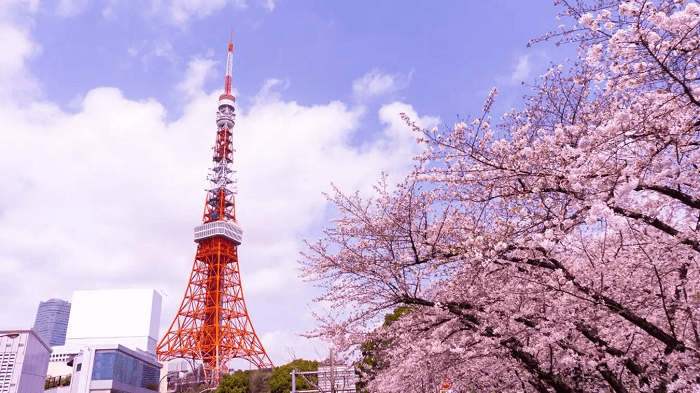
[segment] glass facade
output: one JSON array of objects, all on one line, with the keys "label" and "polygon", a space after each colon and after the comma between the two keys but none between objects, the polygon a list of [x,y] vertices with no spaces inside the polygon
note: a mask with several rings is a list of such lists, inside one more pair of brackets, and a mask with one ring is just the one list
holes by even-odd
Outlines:
[{"label": "glass facade", "polygon": [[112,351],[101,351],[95,353],[92,377],[92,380],[114,380],[126,384],[145,388],[150,384],[158,384],[159,371],[157,367],[148,364],[139,359],[133,357],[120,352],[111,350]]}]

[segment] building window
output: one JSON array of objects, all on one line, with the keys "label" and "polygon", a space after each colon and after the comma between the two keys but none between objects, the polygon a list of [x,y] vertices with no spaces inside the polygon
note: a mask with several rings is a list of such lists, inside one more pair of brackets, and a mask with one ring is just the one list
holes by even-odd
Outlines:
[{"label": "building window", "polygon": [[151,384],[157,384],[159,376],[159,369],[148,364],[138,359],[119,352],[98,352],[95,354],[92,380],[113,380],[133,386],[138,386],[145,387]]},{"label": "building window", "polygon": [[114,371],[115,359],[117,354],[114,352],[97,352],[94,357],[94,361],[92,377],[93,380],[109,380],[113,379]]}]

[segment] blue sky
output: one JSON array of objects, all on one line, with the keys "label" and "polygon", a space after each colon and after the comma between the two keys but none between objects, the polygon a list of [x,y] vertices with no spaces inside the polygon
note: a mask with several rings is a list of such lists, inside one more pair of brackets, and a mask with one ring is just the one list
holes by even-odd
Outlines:
[{"label": "blue sky", "polygon": [[533,83],[551,62],[560,63],[574,52],[545,44],[526,49],[527,40],[557,28],[556,9],[549,0],[440,1],[428,2],[385,1],[201,0],[96,1],[82,0],[7,0],[0,4],[0,32],[5,50],[0,55],[0,275],[6,283],[0,286],[0,327],[31,327],[38,302],[54,297],[70,299],[73,290],[108,288],[154,288],[164,294],[161,335],[170,323],[184,291],[195,250],[191,231],[201,218],[215,124],[216,99],[221,92],[229,31],[234,28],[234,74],[238,119],[234,130],[239,188],[237,204],[245,239],[240,251],[243,286],[255,327],[275,363],[289,362],[292,352],[300,357],[326,356],[322,345],[295,335],[315,326],[309,310],[323,310],[323,304],[313,304],[314,287],[297,279],[296,262],[303,247],[302,237],[314,240],[333,214],[322,195],[333,182],[348,193],[358,189],[367,194],[383,169],[397,181],[412,168],[411,157],[419,152],[414,136],[397,115],[405,111],[423,127],[454,123],[458,116],[478,115],[489,89],[499,86],[496,114],[521,105],[522,82]]},{"label": "blue sky", "polygon": [[[520,56],[528,56],[530,62],[542,66],[549,60],[542,47],[526,48],[527,40],[557,27],[556,9],[549,1],[437,2],[356,1],[352,2],[306,1],[277,1],[272,12],[261,3],[251,0],[244,6],[226,5],[204,16],[195,12],[183,23],[165,9],[157,12],[146,2],[90,2],[73,11],[74,15],[57,18],[49,3],[41,3],[35,17],[31,35],[42,46],[42,53],[28,62],[29,69],[41,78],[46,98],[65,106],[76,97],[97,86],[118,86],[129,99],[156,98],[170,109],[181,104],[172,88],[183,76],[191,59],[201,57],[222,62],[230,27],[235,31],[235,83],[242,97],[251,97],[261,88],[266,78],[277,78],[289,83],[283,97],[308,106],[332,100],[352,101],[352,81],[374,69],[389,74],[400,74],[412,80],[394,97],[421,107],[424,111],[454,116],[481,102],[484,95],[499,79],[512,74]],[[205,89],[217,89],[221,79],[211,78],[205,85]],[[169,116],[178,115],[177,110],[169,110]],[[528,81],[537,75],[525,73]]]}]

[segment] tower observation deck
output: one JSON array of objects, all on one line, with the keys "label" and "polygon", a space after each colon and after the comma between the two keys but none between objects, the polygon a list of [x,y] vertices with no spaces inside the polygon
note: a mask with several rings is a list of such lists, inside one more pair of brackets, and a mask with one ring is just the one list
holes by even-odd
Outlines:
[{"label": "tower observation deck", "polygon": [[197,250],[190,278],[180,308],[168,330],[158,345],[156,351],[161,361],[176,359],[186,359],[193,368],[202,364],[205,374],[207,388],[217,386],[223,374],[228,372],[228,361],[238,358],[247,360],[256,367],[261,368],[273,366],[254,329],[247,310],[242,290],[237,250],[242,243],[242,230],[236,218],[234,169],[232,169],[233,155],[232,130],[235,124],[235,98],[232,93],[233,45],[231,36],[228,49],[224,92],[220,95],[216,117],[217,130],[213,152],[213,164],[208,177],[209,182],[202,223],[194,228],[194,239],[197,244]]}]

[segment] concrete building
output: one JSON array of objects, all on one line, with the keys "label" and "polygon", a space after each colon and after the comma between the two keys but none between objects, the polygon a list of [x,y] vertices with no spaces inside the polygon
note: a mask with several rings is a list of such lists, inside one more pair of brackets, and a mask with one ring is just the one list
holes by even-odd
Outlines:
[{"label": "concrete building", "polygon": [[0,330],[0,393],[32,393],[43,392],[51,348],[34,330]]},{"label": "concrete building", "polygon": [[155,356],[160,318],[162,298],[154,289],[129,289],[127,290],[108,290],[74,291],[73,296],[71,313],[68,325],[65,347],[77,348],[105,344],[119,344],[130,349],[144,351]]},{"label": "concrete building", "polygon": [[49,299],[48,301],[39,303],[33,329],[51,346],[59,346],[65,344],[67,328],[68,324],[71,307],[71,303],[67,301],[59,299]]},{"label": "concrete building", "polygon": [[104,345],[119,345],[135,351],[140,351],[154,359],[157,341],[161,307],[161,297],[154,289],[137,289],[135,290],[109,290],[75,291],[73,294],[71,312],[67,330],[67,336],[65,345],[53,347],[53,352],[49,360],[48,375],[55,376],[70,375],[73,369],[68,364],[83,348]]},{"label": "concrete building", "polygon": [[70,393],[107,393],[111,392],[128,393],[153,393],[158,387],[160,372],[162,364],[152,357],[142,352],[132,350],[117,344],[107,344],[85,347],[73,358],[73,369]]}]

